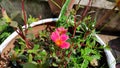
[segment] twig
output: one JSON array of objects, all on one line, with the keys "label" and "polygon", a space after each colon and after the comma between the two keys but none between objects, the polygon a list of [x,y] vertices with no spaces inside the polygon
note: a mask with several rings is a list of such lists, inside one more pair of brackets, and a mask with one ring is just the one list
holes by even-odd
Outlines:
[{"label": "twig", "polygon": [[88,4],[85,9],[83,13],[82,12],[82,17],[77,25],[77,28],[81,23],[81,22],[84,18],[86,15],[89,8],[90,3],[91,5],[92,0],[89,0]]},{"label": "twig", "polygon": [[51,0],[60,10],[61,8],[62,7],[53,0]]},{"label": "twig", "polygon": [[23,39],[25,40],[26,46],[27,48],[31,48],[31,44],[30,43],[27,39],[26,37],[27,31],[27,17],[25,11],[24,4],[24,0],[22,0],[22,10],[24,18],[25,31],[25,35],[22,31]]},{"label": "twig", "polygon": [[81,0],[79,0],[78,5],[80,4]]},{"label": "twig", "polygon": [[27,32],[27,19],[24,6],[24,0],[22,0],[22,10],[24,18],[25,31],[25,36]]},{"label": "twig", "polygon": [[75,27],[74,25],[74,31],[72,37],[73,38],[74,38],[76,31],[76,27],[77,29],[76,24],[76,15],[74,18],[74,23]]}]

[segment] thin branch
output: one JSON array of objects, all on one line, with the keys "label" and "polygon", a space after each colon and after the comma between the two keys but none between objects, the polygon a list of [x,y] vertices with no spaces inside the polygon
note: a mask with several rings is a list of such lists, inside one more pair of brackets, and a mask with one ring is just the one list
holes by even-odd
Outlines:
[{"label": "thin branch", "polygon": [[81,0],[79,0],[78,5],[80,4]]},{"label": "thin branch", "polygon": [[51,0],[60,10],[61,8],[62,7],[53,0]]},{"label": "thin branch", "polygon": [[77,28],[79,26],[82,20],[83,20],[87,13],[89,8],[90,3],[91,5],[92,0],[89,0],[88,4],[85,9],[83,13],[82,12],[82,17],[77,25]]},{"label": "thin branch", "polygon": [[25,11],[24,4],[24,0],[22,0],[22,10],[24,18],[25,31],[25,36],[27,32],[27,17]]},{"label": "thin branch", "polygon": [[74,23],[75,27],[74,25],[74,31],[72,37],[74,37],[76,32],[76,27],[77,29],[76,24],[76,15],[74,18]]}]

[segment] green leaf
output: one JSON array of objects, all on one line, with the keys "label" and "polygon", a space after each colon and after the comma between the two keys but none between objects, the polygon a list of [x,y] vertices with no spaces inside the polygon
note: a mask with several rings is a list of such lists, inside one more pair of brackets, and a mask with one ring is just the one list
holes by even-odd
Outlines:
[{"label": "green leaf", "polygon": [[101,57],[101,55],[99,54],[97,54],[93,56],[93,58],[100,59]]},{"label": "green leaf", "polygon": [[25,50],[20,50],[19,55],[23,55],[24,51]]},{"label": "green leaf", "polygon": [[91,43],[91,46],[95,46],[96,45],[96,41],[94,39]]},{"label": "green leaf", "polygon": [[1,34],[0,37],[0,43],[1,43],[11,34],[7,32],[5,32]]},{"label": "green leaf", "polygon": [[71,49],[73,54],[76,54],[76,50],[72,48],[73,49]]},{"label": "green leaf", "polygon": [[81,68],[87,68],[89,63],[88,60],[84,60],[81,66]]},{"label": "green leaf", "polygon": [[8,24],[2,23],[0,23],[0,32],[1,32],[7,28],[8,26]]},{"label": "green leaf", "polygon": [[32,54],[29,54],[28,62],[32,62],[33,57]]},{"label": "green leaf", "polygon": [[23,68],[38,68],[38,67],[37,63],[32,62],[28,62],[28,63],[23,64]]},{"label": "green leaf", "polygon": [[81,49],[81,55],[84,55],[85,52],[84,49]]},{"label": "green leaf", "polygon": [[43,49],[40,53],[40,55],[45,56],[47,55],[47,52],[44,50]]},{"label": "green leaf", "polygon": [[87,47],[87,49],[86,47],[83,55],[87,55],[88,56],[92,51],[92,49],[91,49]]},{"label": "green leaf", "polygon": [[28,50],[27,53],[35,53],[37,51],[35,50]]},{"label": "green leaf", "polygon": [[66,1],[61,10],[59,17],[59,19],[63,19],[62,18],[65,14],[67,10],[69,4],[71,0],[66,0]]},{"label": "green leaf", "polygon": [[49,68],[49,61],[47,60],[42,66],[42,68]]},{"label": "green leaf", "polygon": [[51,64],[55,67],[58,67],[58,64],[55,63]]},{"label": "green leaf", "polygon": [[91,56],[84,56],[84,60],[85,59],[89,61],[93,60],[93,57]]},{"label": "green leaf", "polygon": [[38,45],[34,45],[33,51],[34,50],[40,49],[38,48],[41,46]]},{"label": "green leaf", "polygon": [[28,21],[27,19],[28,24],[30,24],[39,20],[38,18],[35,18],[30,15],[29,16]]},{"label": "green leaf", "polygon": [[16,51],[14,52],[18,52],[20,50],[19,47],[20,46],[15,46],[14,50]]},{"label": "green leaf", "polygon": [[37,60],[41,60],[42,58],[42,56],[35,56],[34,59]]}]

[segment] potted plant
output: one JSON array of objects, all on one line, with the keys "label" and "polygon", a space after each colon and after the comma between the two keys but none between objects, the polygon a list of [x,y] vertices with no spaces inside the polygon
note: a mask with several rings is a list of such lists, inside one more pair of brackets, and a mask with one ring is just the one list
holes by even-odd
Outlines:
[{"label": "potted plant", "polygon": [[[20,67],[27,68],[31,67],[34,68],[61,68],[65,67],[69,68],[73,67],[77,68],[82,67],[80,68],[95,67],[106,67],[107,63],[103,63],[107,61],[107,60],[103,61],[101,61],[101,59],[105,59],[105,52],[107,56],[108,54],[107,59],[108,59],[112,58],[113,60],[108,60],[109,61],[110,68],[114,68],[115,64],[114,64],[114,58],[109,50],[104,50],[104,46],[99,46],[101,45],[105,45],[101,40],[96,34],[95,25],[95,21],[92,21],[90,16],[85,16],[83,13],[82,18],[81,16],[80,19],[76,19],[80,16],[77,17],[75,14],[76,13],[68,13],[70,14],[67,18],[65,15],[66,9],[70,1],[71,0],[66,0],[66,1],[61,11],[59,18],[56,18],[41,20],[37,22],[35,22],[29,25],[27,25],[27,21],[24,8],[23,10],[22,8],[24,19],[24,27],[23,25],[22,29],[20,25],[19,28],[14,25],[11,24],[14,28],[17,31],[11,34],[0,46],[1,57],[0,60],[0,66],[3,67],[13,67],[22,68]],[[23,7],[24,7],[23,1],[22,3]],[[85,11],[84,13],[86,13],[86,9]],[[32,30],[31,28],[32,26]]]}]

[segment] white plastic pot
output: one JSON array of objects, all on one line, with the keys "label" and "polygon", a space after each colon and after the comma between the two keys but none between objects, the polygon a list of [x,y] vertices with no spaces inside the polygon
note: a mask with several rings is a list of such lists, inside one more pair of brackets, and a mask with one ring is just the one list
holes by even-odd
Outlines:
[{"label": "white plastic pot", "polygon": [[[116,63],[115,59],[110,50],[108,50],[104,49],[105,55],[106,53],[107,60],[109,67],[110,68],[117,68],[115,67]],[[6,46],[7,48],[7,46],[10,42],[10,41],[16,37],[18,35],[17,32],[13,32],[0,46],[0,55],[2,53],[5,48]],[[38,22],[33,22],[30,26],[32,27],[38,25],[48,22],[58,21],[57,20],[59,19],[57,18],[48,18],[50,19],[45,19],[37,21]],[[99,36],[95,34],[95,35],[97,38],[99,43],[102,45],[106,46],[106,45]]]}]

